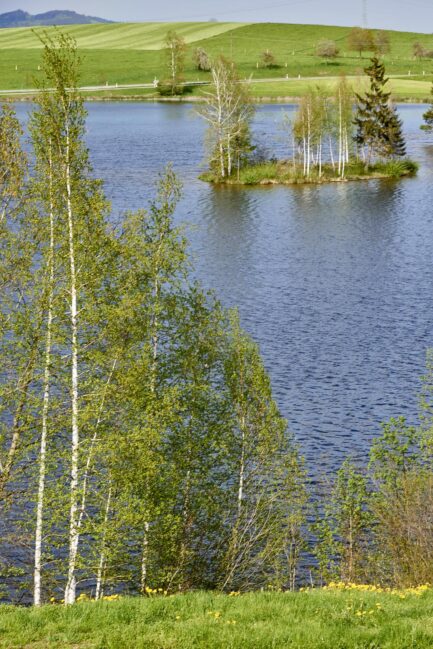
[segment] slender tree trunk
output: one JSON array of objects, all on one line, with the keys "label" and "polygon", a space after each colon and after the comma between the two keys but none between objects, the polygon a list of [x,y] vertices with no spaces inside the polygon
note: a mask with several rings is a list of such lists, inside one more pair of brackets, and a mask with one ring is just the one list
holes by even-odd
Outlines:
[{"label": "slender tree trunk", "polygon": [[311,152],[311,119],[310,108],[308,105],[307,110],[307,178],[310,178]]},{"label": "slender tree trunk", "polygon": [[329,136],[329,147],[330,153],[331,163],[333,170],[334,172],[335,170],[335,163],[333,149],[333,143],[332,138],[333,137]]},{"label": "slender tree trunk", "polygon": [[50,142],[49,147],[49,184],[50,206],[50,243],[48,265],[48,298],[47,323],[45,349],[45,359],[43,392],[42,423],[39,462],[39,471],[38,494],[36,512],[35,550],[34,565],[34,606],[41,606],[41,583],[42,561],[42,541],[43,519],[46,472],[46,461],[48,426],[48,416],[50,396],[52,334],[53,312],[54,272],[54,223],[52,153]]},{"label": "slender tree trunk", "polygon": [[28,393],[34,374],[37,353],[38,337],[34,342],[32,346],[30,357],[22,374],[18,379],[17,388],[17,392],[19,396],[19,401],[16,408],[12,425],[12,434],[11,441],[4,464],[1,464],[0,471],[0,496],[4,498],[7,483],[10,479],[13,468],[16,461],[16,457],[19,447],[21,438],[23,413],[27,402]]},{"label": "slender tree trunk", "polygon": [[338,173],[340,177],[341,175],[342,168],[343,150],[343,143],[342,120],[342,114],[341,95],[341,91],[339,91],[339,148],[338,169]]},{"label": "slender tree trunk", "polygon": [[97,574],[95,595],[95,599],[98,600],[103,597],[104,581],[105,572],[106,564],[106,537],[109,515],[111,504],[112,489],[110,485],[108,493],[105,511],[104,522],[104,526],[101,545],[101,550]]},{"label": "slender tree trunk", "polygon": [[[153,292],[154,306],[154,311],[152,321],[152,330],[151,334],[152,348],[152,361],[150,391],[152,395],[155,396],[156,386],[156,382],[158,366],[158,351],[159,341],[158,328],[159,324],[158,315],[158,308],[160,288],[157,270],[154,282]],[[140,583],[141,591],[144,595],[147,583],[149,546],[149,533],[150,525],[148,520],[144,520],[143,533],[141,559],[141,578]],[[158,258],[162,243],[161,239],[158,249]]]},{"label": "slender tree trunk", "polygon": [[219,145],[220,165],[221,173],[221,177],[224,178],[225,176],[225,172],[224,151],[224,147],[223,143],[222,134],[220,134]]},{"label": "slender tree trunk", "polygon": [[292,131],[292,155],[293,171],[296,172],[296,147],[295,138]]},{"label": "slender tree trunk", "polygon": [[237,503],[237,514],[239,519],[241,515],[244,493],[245,469],[245,419],[243,416],[242,421],[242,426],[241,449],[241,454],[239,472],[238,490]]},{"label": "slender tree trunk", "polygon": [[144,524],[144,528],[142,544],[141,572],[141,580],[140,584],[141,592],[144,594],[146,590],[147,582],[148,555],[149,549],[149,542],[148,538],[149,530],[149,522],[145,520]]},{"label": "slender tree trunk", "polygon": [[343,154],[341,168],[341,177],[343,178],[345,177],[346,157],[346,133],[344,128],[343,131]]},{"label": "slender tree trunk", "polygon": [[76,596],[76,578],[75,574],[79,540],[78,519],[78,490],[79,468],[79,419],[78,400],[79,396],[78,361],[78,318],[76,264],[75,251],[74,218],[72,206],[70,152],[69,133],[67,133],[65,172],[68,227],[70,278],[70,307],[71,329],[71,424],[72,431],[71,446],[71,472],[70,493],[71,497],[69,543],[69,557],[67,581],[65,592],[65,605],[74,604]]},{"label": "slender tree trunk", "polygon": [[232,161],[231,150],[231,146],[230,133],[227,137],[227,175],[230,177],[232,169]]},{"label": "slender tree trunk", "polygon": [[307,162],[306,143],[306,138],[304,134],[303,141],[303,173],[304,177],[306,176],[307,172]]},{"label": "slender tree trunk", "polygon": [[185,566],[187,557],[187,547],[186,542],[188,535],[188,523],[190,508],[191,477],[191,472],[188,468],[186,476],[186,481],[184,501],[182,512],[182,540],[180,550],[179,570],[181,575],[181,580],[179,587],[181,590],[185,590],[185,583],[182,585],[182,581],[185,582]]}]

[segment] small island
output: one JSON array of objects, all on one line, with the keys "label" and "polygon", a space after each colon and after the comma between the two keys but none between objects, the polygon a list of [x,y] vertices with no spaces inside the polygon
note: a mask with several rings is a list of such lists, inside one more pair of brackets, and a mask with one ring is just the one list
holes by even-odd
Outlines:
[{"label": "small island", "polygon": [[215,184],[236,185],[259,185],[263,186],[276,185],[316,184],[377,179],[395,179],[405,177],[414,176],[418,169],[418,165],[410,159],[384,162],[377,162],[367,167],[361,162],[354,160],[347,165],[344,177],[339,175],[335,168],[328,164],[324,165],[320,174],[314,170],[309,177],[304,176],[301,169],[289,160],[273,161],[262,163],[252,164],[241,169],[239,174],[235,173],[228,177],[223,178],[211,172],[206,172],[200,175],[201,180]]},{"label": "small island", "polygon": [[293,119],[284,112],[281,123],[282,140],[287,143],[289,157],[280,160],[269,158],[254,144],[251,126],[255,111],[245,85],[240,82],[232,62],[220,57],[212,69],[212,90],[205,94],[206,103],[198,112],[208,124],[209,168],[199,178],[206,182],[231,185],[276,185],[315,184],[376,179],[395,179],[416,175],[418,164],[406,157],[406,145],[402,129],[402,123],[385,87],[388,82],[384,65],[378,57],[373,57],[365,72],[369,79],[369,89],[363,94],[355,93],[345,77],[341,78],[333,95],[328,94],[318,87],[310,89],[301,101]]}]

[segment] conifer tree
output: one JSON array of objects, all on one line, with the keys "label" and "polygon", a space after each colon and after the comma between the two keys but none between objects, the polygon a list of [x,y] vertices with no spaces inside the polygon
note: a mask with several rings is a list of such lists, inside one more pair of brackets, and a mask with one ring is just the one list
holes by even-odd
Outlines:
[{"label": "conifer tree", "polygon": [[356,128],[355,142],[364,153],[366,164],[370,164],[373,156],[384,157],[405,156],[405,143],[402,131],[402,124],[394,107],[390,105],[390,92],[384,90],[388,80],[385,76],[385,67],[377,57],[372,57],[370,66],[364,69],[370,80],[370,88],[364,95],[356,94],[357,108],[354,121]]}]

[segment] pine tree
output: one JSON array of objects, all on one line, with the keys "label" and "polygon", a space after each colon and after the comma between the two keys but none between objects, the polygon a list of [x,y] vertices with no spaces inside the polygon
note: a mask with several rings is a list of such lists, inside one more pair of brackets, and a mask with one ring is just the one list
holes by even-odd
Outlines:
[{"label": "pine tree", "polygon": [[365,72],[370,79],[370,89],[363,95],[356,94],[357,104],[357,109],[354,121],[357,131],[355,137],[355,141],[359,148],[364,151],[365,160],[367,165],[371,162],[373,156],[388,157],[405,155],[405,143],[402,131],[402,124],[394,107],[390,105],[390,93],[384,90],[388,80],[385,76],[385,67],[377,57],[372,57],[370,66],[365,68]]}]

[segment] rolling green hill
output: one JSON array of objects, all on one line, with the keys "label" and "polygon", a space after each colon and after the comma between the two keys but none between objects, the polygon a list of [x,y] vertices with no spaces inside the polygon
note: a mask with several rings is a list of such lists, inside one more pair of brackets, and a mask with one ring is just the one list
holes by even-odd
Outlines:
[{"label": "rolling green hill", "polygon": [[[174,30],[184,38],[187,43],[208,39],[226,32],[241,27],[240,23],[114,23],[110,24],[74,25],[58,28],[71,34],[77,41],[78,46],[83,49],[122,50],[157,50],[162,48],[164,39],[167,31]],[[41,43],[32,31],[27,28],[16,28],[5,31],[0,30],[0,49],[41,49]]]},{"label": "rolling green hill", "polygon": [[[216,23],[138,23],[132,24],[78,25],[61,28],[66,30],[76,38],[83,57],[82,85],[117,85],[151,83],[155,77],[159,79],[166,77],[163,47],[164,37],[168,30],[174,30],[183,36],[188,44],[185,72],[187,81],[207,80],[210,74],[196,71],[192,59],[193,50],[199,46],[204,48],[211,57],[221,53],[235,61],[242,77],[255,81],[261,79],[276,80],[272,85],[254,83],[254,95],[274,97],[301,96],[308,80],[329,78],[329,83],[343,73],[355,77],[361,75],[369,54],[365,53],[363,58],[348,49],[346,40],[351,28],[312,25]],[[433,70],[433,59],[414,60],[413,45],[418,40],[427,50],[433,50],[433,34],[388,31],[392,51],[383,58],[389,75],[402,78],[402,82],[392,81],[396,98],[427,99]],[[0,30],[0,89],[20,89],[33,87],[40,63],[40,42],[30,28]],[[327,62],[316,55],[316,45],[322,39],[335,40],[341,50],[337,59]],[[278,66],[270,69],[262,67],[260,54],[269,49],[275,56]],[[138,90],[134,94],[149,94],[150,90]],[[287,76],[290,83],[284,83]]]}]

